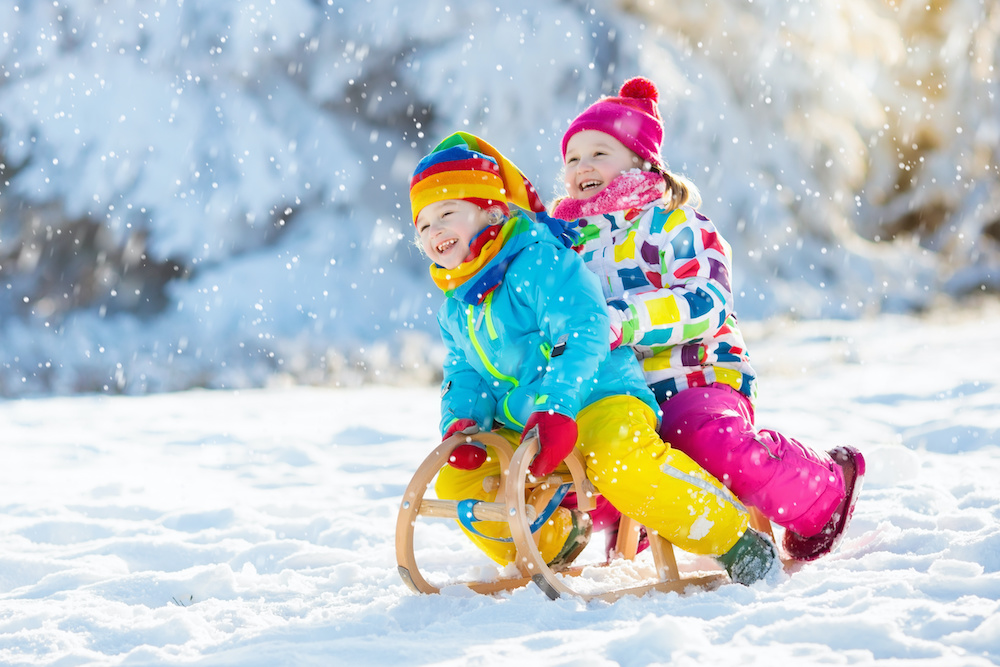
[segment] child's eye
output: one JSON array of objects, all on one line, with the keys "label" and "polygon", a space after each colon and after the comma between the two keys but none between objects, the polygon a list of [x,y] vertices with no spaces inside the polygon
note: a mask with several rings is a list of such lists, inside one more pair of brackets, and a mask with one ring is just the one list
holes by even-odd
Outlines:
[{"label": "child's eye", "polygon": [[574,157],[572,158],[567,159],[566,164],[573,164],[577,162],[578,160],[579,159]]}]

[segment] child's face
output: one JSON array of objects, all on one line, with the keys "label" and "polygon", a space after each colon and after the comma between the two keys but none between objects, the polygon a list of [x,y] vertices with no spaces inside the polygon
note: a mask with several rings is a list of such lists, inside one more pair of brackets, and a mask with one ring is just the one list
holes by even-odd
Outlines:
[{"label": "child's face", "polygon": [[574,199],[587,199],[599,193],[617,176],[634,168],[642,168],[644,161],[618,140],[605,133],[595,130],[583,130],[573,135],[567,143],[565,159],[564,179],[567,195]]},{"label": "child's face", "polygon": [[489,215],[485,210],[474,204],[463,200],[444,200],[427,205],[416,218],[416,227],[422,248],[426,255],[437,264],[447,269],[455,269],[468,257],[470,242],[491,223]]}]

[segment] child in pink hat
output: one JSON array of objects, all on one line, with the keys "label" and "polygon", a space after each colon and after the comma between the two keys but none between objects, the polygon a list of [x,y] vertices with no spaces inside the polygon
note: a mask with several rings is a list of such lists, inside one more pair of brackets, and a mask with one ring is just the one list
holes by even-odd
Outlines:
[{"label": "child in pink hat", "polygon": [[578,221],[584,238],[579,249],[588,267],[599,276],[611,321],[609,336],[611,347],[630,346],[641,361],[645,377],[664,413],[660,432],[663,440],[691,457],[730,488],[743,502],[756,508],[784,530],[783,547],[790,558],[812,561],[833,550],[845,533],[861,486],[866,461],[857,449],[845,445],[821,454],[778,432],[756,427],[754,413],[757,377],[738,326],[730,280],[732,260],[731,248],[710,220],[695,209],[701,199],[693,183],[670,172],[660,153],[664,128],[657,108],[658,92],[653,82],[637,77],[624,83],[618,96],[600,99],[572,121],[562,140],[566,197],[555,203],[553,217]]}]

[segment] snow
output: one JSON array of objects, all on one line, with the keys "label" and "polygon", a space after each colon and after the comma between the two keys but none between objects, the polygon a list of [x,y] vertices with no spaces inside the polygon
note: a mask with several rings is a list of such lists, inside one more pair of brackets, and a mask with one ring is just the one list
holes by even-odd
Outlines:
[{"label": "snow", "polygon": [[[848,321],[770,322],[747,325],[747,335],[763,380],[757,420],[821,449],[848,442],[863,449],[870,467],[855,517],[838,552],[751,587],[732,585],[682,595],[656,592],[611,603],[548,598],[534,586],[486,597],[451,584],[438,595],[416,595],[406,588],[395,571],[394,531],[402,490],[436,442],[437,391],[424,385],[179,392],[140,396],[41,397],[0,402],[0,428],[5,444],[0,486],[0,664],[179,665],[421,665],[883,664],[995,665],[1000,658],[1000,358],[974,346],[1000,327],[1000,307],[985,301],[979,307]],[[417,558],[426,576],[438,584],[496,577],[498,570],[445,520],[420,519],[416,530]],[[624,563],[583,575],[597,589],[644,575],[642,556],[634,569]],[[681,554],[682,568],[705,568],[708,563]],[[581,558],[599,561],[598,538]]]},{"label": "snow", "polygon": [[[330,664],[431,665],[997,664],[1000,660],[1000,360],[995,349],[1000,320],[1000,171],[996,158],[1000,21],[990,2],[721,0],[691,3],[542,0],[389,2],[60,0],[0,3],[0,430],[0,665]],[[406,186],[413,166],[441,138],[459,129],[476,133],[506,152],[549,200],[559,193],[559,141],[571,117],[636,73],[658,84],[669,165],[699,185],[703,207],[733,246],[737,309],[762,381],[758,421],[822,449],[848,442],[864,449],[870,469],[854,521],[838,553],[756,586],[590,603],[548,599],[533,586],[488,598],[453,585],[434,596],[415,595],[398,579],[393,530],[403,488],[436,441],[440,347],[433,314],[441,300],[412,241]],[[496,577],[496,568],[445,521],[420,521],[417,558],[435,583]],[[644,576],[644,559],[587,572],[583,582],[600,589]],[[687,569],[706,567],[704,559],[680,558]],[[583,558],[600,560],[599,539]]]}]

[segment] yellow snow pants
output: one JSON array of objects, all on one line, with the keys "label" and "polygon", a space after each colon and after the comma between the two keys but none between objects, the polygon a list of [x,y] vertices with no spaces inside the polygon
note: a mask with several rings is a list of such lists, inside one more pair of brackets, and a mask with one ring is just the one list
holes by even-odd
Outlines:
[{"label": "yellow snow pants", "polygon": [[[658,434],[655,414],[650,407],[635,397],[620,395],[603,399],[582,409],[577,416],[578,434],[577,446],[584,454],[587,476],[597,490],[621,512],[643,524],[648,531],[660,534],[676,546],[691,553],[716,556],[726,553],[750,526],[747,510],[724,486],[686,455],[663,442]],[[497,492],[484,490],[484,478],[501,475],[496,454],[488,447],[488,459],[479,469],[468,471],[443,466],[434,489],[440,499],[494,501]],[[547,563],[560,552],[571,527],[570,513],[566,508],[560,508],[539,531],[539,550]],[[470,539],[496,562],[505,565],[513,561],[516,552],[512,543],[486,539],[463,529]],[[506,539],[510,534],[507,524],[498,522],[478,522],[475,527],[485,536]],[[498,430],[516,448],[521,438],[516,431]]]}]

